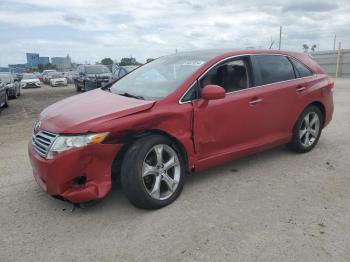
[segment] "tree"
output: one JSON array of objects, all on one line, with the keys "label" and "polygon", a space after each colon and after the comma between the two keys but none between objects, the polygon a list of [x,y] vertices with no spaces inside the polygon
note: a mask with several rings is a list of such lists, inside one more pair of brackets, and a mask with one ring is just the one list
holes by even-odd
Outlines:
[{"label": "tree", "polygon": [[105,58],[101,60],[101,64],[108,66],[113,65],[113,60],[110,58]]},{"label": "tree", "polygon": [[120,63],[118,64],[121,66],[137,65],[140,65],[140,63],[136,61],[136,59],[132,57],[128,58],[122,58]]},{"label": "tree", "polygon": [[309,46],[307,44],[303,44],[303,46],[302,46],[304,50],[305,53],[307,53],[309,49]]},{"label": "tree", "polygon": [[42,64],[38,64],[38,70],[40,73],[44,71],[45,70],[52,70],[56,69],[56,66],[50,63],[44,65]]},{"label": "tree", "polygon": [[317,45],[315,43],[313,46],[312,44],[311,51],[314,52],[315,52]]}]

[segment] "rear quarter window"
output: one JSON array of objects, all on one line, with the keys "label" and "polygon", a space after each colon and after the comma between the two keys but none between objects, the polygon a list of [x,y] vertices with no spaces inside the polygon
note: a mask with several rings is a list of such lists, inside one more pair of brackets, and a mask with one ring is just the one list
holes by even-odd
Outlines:
[{"label": "rear quarter window", "polygon": [[302,77],[307,77],[313,75],[313,72],[303,64],[295,59],[291,58],[292,62],[294,65],[296,72],[297,76],[301,78]]},{"label": "rear quarter window", "polygon": [[287,57],[282,55],[255,55],[251,57],[254,61],[254,70],[256,75],[257,81],[260,85],[270,84],[273,83],[295,79],[295,75],[294,71],[293,66]]}]

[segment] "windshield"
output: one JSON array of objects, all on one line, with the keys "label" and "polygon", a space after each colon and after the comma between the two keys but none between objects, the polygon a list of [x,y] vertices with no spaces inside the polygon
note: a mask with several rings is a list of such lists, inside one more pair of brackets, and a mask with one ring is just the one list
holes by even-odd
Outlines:
[{"label": "windshield", "polygon": [[110,73],[110,71],[107,67],[103,66],[99,65],[101,66],[96,65],[98,66],[86,66],[86,74],[97,74]]},{"label": "windshield", "polygon": [[51,78],[63,78],[65,77],[61,74],[54,74],[49,76],[51,76]]},{"label": "windshield", "polygon": [[203,58],[191,57],[184,55],[173,55],[171,56],[165,56],[151,62],[133,71],[119,80],[113,85],[111,87],[111,92],[118,94],[128,94],[150,100],[156,100],[165,97],[174,91],[191,75],[206,62]]},{"label": "windshield", "polygon": [[37,79],[37,77],[33,74],[24,74],[22,79]]},{"label": "windshield", "polygon": [[0,81],[7,83],[10,83],[11,82],[11,78],[10,75],[6,74],[1,74],[0,77]]}]

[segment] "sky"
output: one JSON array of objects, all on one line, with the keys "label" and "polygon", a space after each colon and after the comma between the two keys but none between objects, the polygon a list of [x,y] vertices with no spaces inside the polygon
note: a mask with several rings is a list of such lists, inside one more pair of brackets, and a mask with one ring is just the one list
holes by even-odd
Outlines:
[{"label": "sky", "polygon": [[26,63],[25,52],[36,52],[43,56],[65,56],[69,53],[73,61],[79,63],[94,63],[107,56],[119,62],[122,57],[134,57],[142,63],[147,59],[182,51],[202,49],[230,48],[234,49],[253,48],[267,49],[274,42],[272,49],[278,49],[279,27],[283,26],[282,49],[287,50],[302,51],[302,44],[319,45],[319,50],[333,50],[334,35],[337,34],[337,42],[341,40],[343,48],[350,48],[350,0],[283,0],[246,0],[242,1],[224,0],[147,0],[0,0],[0,66],[6,66],[10,63]]}]

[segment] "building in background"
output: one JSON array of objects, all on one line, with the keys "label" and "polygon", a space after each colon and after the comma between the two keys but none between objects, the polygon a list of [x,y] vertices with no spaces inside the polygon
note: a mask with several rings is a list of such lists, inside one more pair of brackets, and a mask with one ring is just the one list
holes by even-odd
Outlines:
[{"label": "building in background", "polygon": [[40,57],[38,53],[26,53],[27,62],[27,66],[30,68],[37,68],[39,63],[39,57]]},{"label": "building in background", "polygon": [[70,70],[72,66],[71,59],[69,55],[68,53],[66,57],[52,57],[51,60],[52,65],[55,65],[57,69],[58,70],[63,71]]},{"label": "building in background", "polygon": [[45,65],[50,63],[50,61],[49,57],[39,57],[39,64]]},{"label": "building in background", "polygon": [[39,64],[44,65],[51,63],[49,57],[40,57],[39,53],[26,53],[27,63],[27,67],[31,69],[37,69]]},{"label": "building in background", "polygon": [[8,66],[11,72],[14,73],[22,73],[26,72],[27,66],[27,64],[9,64]]}]

